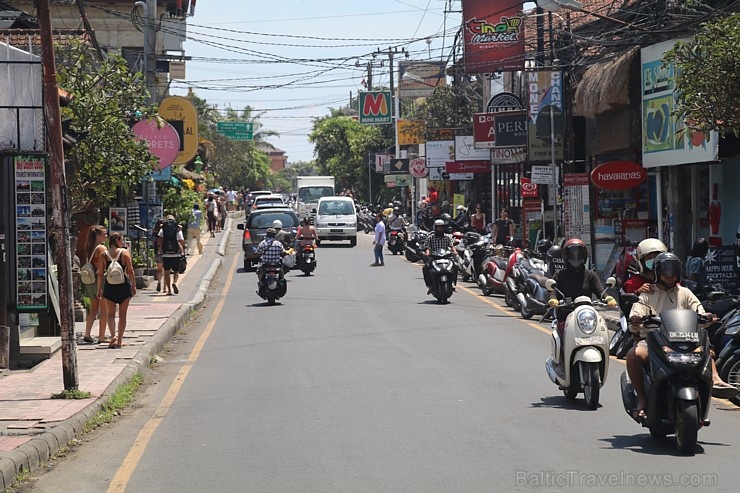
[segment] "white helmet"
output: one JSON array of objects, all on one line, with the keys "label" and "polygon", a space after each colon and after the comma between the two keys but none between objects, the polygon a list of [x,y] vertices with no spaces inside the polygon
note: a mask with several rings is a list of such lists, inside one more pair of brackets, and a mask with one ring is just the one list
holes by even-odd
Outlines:
[{"label": "white helmet", "polygon": [[644,258],[651,253],[655,253],[659,254],[669,251],[663,242],[654,238],[649,238],[640,242],[637,247],[635,254],[637,258],[639,270],[641,274],[645,274],[648,271],[652,272],[652,265],[649,266],[645,264]]},{"label": "white helmet", "polygon": [[272,224],[272,227],[276,229],[281,229],[282,227],[282,222],[279,220],[274,220]]},{"label": "white helmet", "polygon": [[434,226],[435,228],[438,226],[446,226],[444,220],[440,219],[436,219],[434,222]]}]

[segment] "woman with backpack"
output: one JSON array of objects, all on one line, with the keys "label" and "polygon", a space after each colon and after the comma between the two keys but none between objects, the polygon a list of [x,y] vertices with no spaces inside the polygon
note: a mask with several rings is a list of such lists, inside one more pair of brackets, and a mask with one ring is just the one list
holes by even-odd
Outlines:
[{"label": "woman with backpack", "polygon": [[[98,344],[109,343],[110,341],[105,339],[105,326],[104,322],[107,318],[102,313],[105,309],[105,304],[99,299],[97,291],[97,271],[100,270],[96,268],[95,276],[95,282],[88,284],[83,284],[83,295],[90,300],[90,309],[86,321],[86,327],[83,339],[85,343],[93,344],[95,342],[91,336],[91,329],[96,317],[100,310]],[[89,262],[94,268],[99,265],[101,257],[107,249],[104,243],[107,237],[107,231],[104,226],[98,225],[94,225],[89,228],[85,250],[85,254]],[[113,326],[110,327],[111,337],[114,337]]]},{"label": "woman with backpack", "polygon": [[[100,258],[98,265],[98,297],[103,299],[105,306],[105,311],[101,311],[101,324],[107,323],[109,317],[115,320],[116,305],[118,305],[118,320],[117,335],[113,336],[108,347],[114,349],[127,345],[123,341],[127,318],[127,311],[130,300],[136,293],[136,285],[130,281],[135,279],[131,256],[125,246],[123,235],[116,232],[109,235],[109,247]],[[115,321],[112,326],[115,328]]]}]

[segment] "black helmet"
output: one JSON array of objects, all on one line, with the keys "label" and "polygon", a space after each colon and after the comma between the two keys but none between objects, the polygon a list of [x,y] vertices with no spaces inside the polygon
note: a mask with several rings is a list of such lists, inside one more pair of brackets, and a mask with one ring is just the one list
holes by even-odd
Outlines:
[{"label": "black helmet", "polygon": [[585,244],[581,239],[574,238],[565,242],[563,249],[563,256],[566,266],[576,268],[583,266],[588,258],[588,250]]},{"label": "black helmet", "polygon": [[445,223],[449,223],[450,219],[451,221],[451,217],[449,214],[445,213],[442,213],[440,217]]},{"label": "black helmet", "polygon": [[271,237],[275,237],[276,233],[276,230],[273,228],[268,228],[266,231],[266,237],[271,238]]},{"label": "black helmet", "polygon": [[548,249],[547,254],[548,258],[552,259],[555,258],[562,258],[562,248],[558,245],[554,245]]},{"label": "black helmet", "polygon": [[692,250],[691,256],[698,257],[704,259],[708,252],[709,248],[709,244],[705,238],[699,238],[694,242]]},{"label": "black helmet", "polygon": [[545,254],[548,253],[552,246],[552,242],[548,239],[541,239],[537,242],[536,247],[536,251],[541,254]]},{"label": "black helmet", "polygon": [[668,252],[659,254],[655,259],[653,265],[656,278],[660,282],[660,276],[663,275],[669,277],[675,277],[680,278],[681,274],[681,261],[675,254]]}]

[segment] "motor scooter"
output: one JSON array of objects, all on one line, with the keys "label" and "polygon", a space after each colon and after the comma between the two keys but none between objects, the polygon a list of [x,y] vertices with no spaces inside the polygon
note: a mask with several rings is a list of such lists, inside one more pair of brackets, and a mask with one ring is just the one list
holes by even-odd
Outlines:
[{"label": "motor scooter", "polygon": [[432,277],[431,293],[437,300],[441,304],[446,304],[453,293],[457,278],[457,266],[453,258],[453,253],[448,250],[441,250],[430,253],[430,261],[431,265],[430,270]]},{"label": "motor scooter", "polygon": [[430,232],[421,230],[415,226],[409,226],[407,231],[409,236],[409,238],[405,246],[405,256],[408,261],[412,262],[416,262],[423,257],[423,250],[420,245],[425,241]]},{"label": "motor scooter", "polygon": [[[268,305],[274,305],[276,301],[285,295],[287,291],[287,284],[283,274],[283,270],[280,265],[268,264],[264,267],[264,276],[258,276],[258,285],[257,294],[263,299],[267,300]],[[261,267],[258,273],[263,270]]]},{"label": "motor scooter", "polygon": [[[726,382],[740,389],[740,308],[735,308],[723,317],[719,328],[712,339],[716,341],[715,347],[721,347],[720,353],[717,357],[716,362],[717,371],[722,379]],[[737,405],[740,405],[740,398],[737,394],[729,399]]]},{"label": "motor scooter", "polygon": [[387,246],[389,251],[394,255],[405,251],[405,242],[404,237],[405,235],[403,229],[390,229],[388,235]]},{"label": "motor scooter", "polygon": [[648,429],[653,437],[662,438],[671,433],[675,434],[676,446],[680,452],[694,455],[699,429],[710,424],[708,417],[711,399],[712,383],[712,371],[709,338],[706,330],[700,328],[699,324],[711,322],[708,318],[686,309],[670,309],[658,315],[648,315],[641,320],[648,348],[649,362],[644,371],[644,388],[647,401],[646,416],[635,416],[634,411],[637,407],[637,397],[632,383],[626,371],[621,375],[621,390],[624,409],[632,419]]},{"label": "motor scooter", "polygon": [[[565,319],[562,340],[559,334],[557,316],[552,323],[551,355],[544,364],[549,377],[563,392],[567,399],[574,399],[578,393],[583,392],[587,408],[594,409],[598,407],[600,391],[607,377],[609,363],[608,348],[608,331],[605,322],[593,306],[607,306],[599,301],[593,301],[588,296],[580,296],[573,300],[561,300],[557,310],[572,310]],[[552,279],[548,279],[547,290],[556,289],[556,282]],[[606,283],[616,283],[612,277]]]},{"label": "motor scooter", "polygon": [[[521,249],[517,247],[512,250],[509,248],[502,251],[510,251],[509,255],[505,258],[501,257],[499,251],[495,250],[493,255],[489,255],[483,262],[482,271],[478,278],[478,285],[486,297],[494,292],[502,294],[506,294],[506,279],[512,272],[516,264],[522,255]],[[512,303],[510,296],[507,296],[506,302],[510,307]]]},{"label": "motor scooter", "polygon": [[297,257],[298,267],[304,274],[306,276],[310,276],[315,269],[317,265],[315,254],[315,246],[312,244],[306,244],[301,246]]},{"label": "motor scooter", "polygon": [[632,305],[638,300],[638,296],[633,293],[625,293],[621,292],[617,294],[618,300],[618,305],[620,309],[619,326],[610,339],[609,350],[609,354],[620,359],[624,359],[634,343],[634,339],[629,330],[628,319]]},{"label": "motor scooter", "polygon": [[523,280],[517,294],[520,314],[525,319],[530,319],[535,315],[542,315],[544,317],[550,310],[547,293],[546,282],[549,278],[547,275],[547,266],[544,261],[537,259],[530,259],[530,269],[522,269],[523,275]]}]

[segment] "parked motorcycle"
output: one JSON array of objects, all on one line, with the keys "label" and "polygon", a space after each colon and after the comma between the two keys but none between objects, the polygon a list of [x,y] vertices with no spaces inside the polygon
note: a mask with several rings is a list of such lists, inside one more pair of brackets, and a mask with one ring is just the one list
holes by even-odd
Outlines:
[{"label": "parked motorcycle", "polygon": [[421,230],[414,226],[408,226],[407,232],[409,237],[405,247],[405,256],[408,261],[413,262],[420,260],[423,256],[423,250],[421,246],[424,242],[430,233],[427,231]]},{"label": "parked motorcycle", "polygon": [[519,309],[521,316],[525,319],[530,319],[535,315],[541,315],[544,317],[549,311],[547,291],[546,283],[549,278],[547,275],[547,265],[542,259],[530,259],[529,265],[530,269],[521,269],[523,275],[523,279],[516,295],[518,300]]},{"label": "parked motorcycle", "polygon": [[437,300],[441,304],[446,304],[454,291],[454,287],[457,279],[457,269],[453,253],[447,250],[442,250],[430,253],[431,261],[431,270],[432,278],[431,293]]},{"label": "parked motorcycle", "polygon": [[258,277],[258,287],[257,294],[263,299],[267,300],[269,305],[274,305],[276,301],[285,295],[287,291],[287,284],[283,274],[283,269],[279,266],[270,264],[266,267],[265,272],[263,277]]},{"label": "parked motorcycle", "polygon": [[[717,370],[722,380],[740,389],[740,308],[737,307],[724,315],[717,330],[712,338],[715,348],[719,349],[719,354],[716,359],[716,364]],[[740,405],[740,397],[737,395],[729,399],[737,405]]]},{"label": "parked motorcycle", "polygon": [[[488,296],[494,292],[502,294],[506,294],[506,279],[511,273],[521,254],[521,250],[516,247],[513,251],[510,248],[502,250],[510,252],[506,258],[500,257],[501,253],[497,252],[489,256],[483,261],[482,272],[478,277],[478,284],[484,295]],[[507,296],[506,300],[507,305],[511,306],[511,297]]]},{"label": "parked motorcycle", "polygon": [[[606,305],[587,296],[580,296],[572,301],[561,301],[558,309],[572,310],[565,319],[562,341],[557,329],[558,319],[554,319],[552,325],[551,356],[546,360],[545,367],[549,377],[563,392],[567,399],[574,399],[578,393],[583,392],[587,407],[595,410],[598,406],[601,388],[606,379],[609,365],[608,346],[608,331],[604,320],[594,308],[595,305]],[[551,290],[556,288],[556,281],[548,279],[546,288]]]}]

